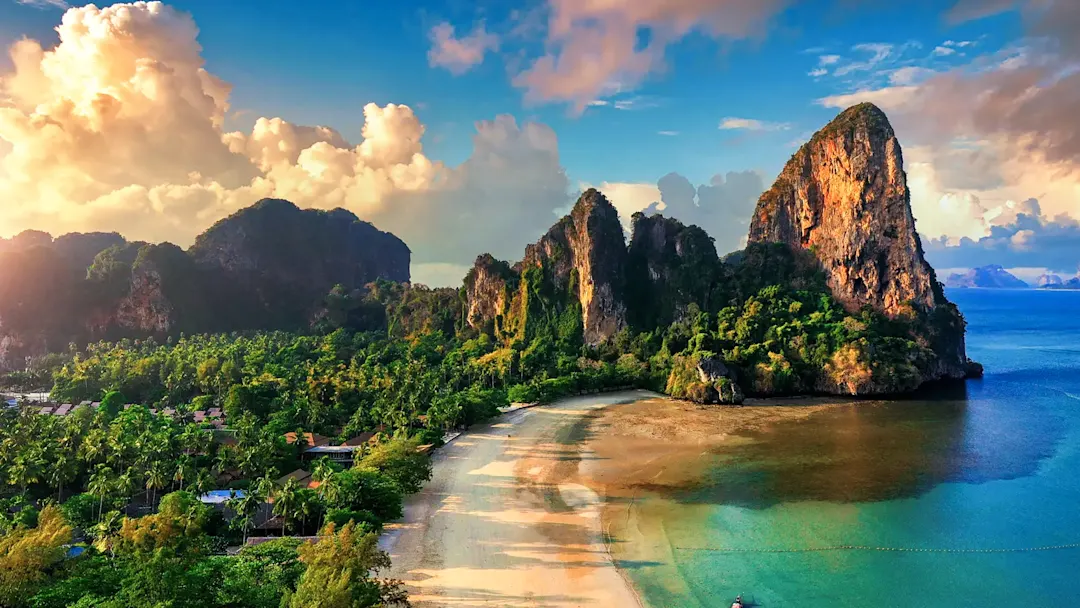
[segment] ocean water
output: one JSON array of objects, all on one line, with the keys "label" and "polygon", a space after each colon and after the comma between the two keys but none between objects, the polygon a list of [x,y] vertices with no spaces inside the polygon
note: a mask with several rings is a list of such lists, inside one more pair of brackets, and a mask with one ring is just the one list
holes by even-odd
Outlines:
[{"label": "ocean water", "polygon": [[[955,390],[936,389],[906,401],[848,406],[758,432],[734,447],[713,455],[706,484],[665,499],[666,508],[641,507],[641,526],[663,542],[664,560],[620,563],[650,607],[728,606],[737,593],[763,607],[871,606],[876,607],[1021,605],[1043,607],[1080,607],[1080,292],[955,290],[948,294],[968,318],[968,355],[984,364],[986,376]],[[876,550],[810,550],[837,546],[872,547]],[[1074,543],[1077,548],[1038,549]]]}]

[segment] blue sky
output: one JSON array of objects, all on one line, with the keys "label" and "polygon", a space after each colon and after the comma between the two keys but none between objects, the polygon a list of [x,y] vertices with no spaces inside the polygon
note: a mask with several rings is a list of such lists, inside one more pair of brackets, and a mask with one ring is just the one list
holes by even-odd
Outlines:
[{"label": "blue sky", "polygon": [[[650,76],[640,88],[612,97],[632,104],[630,111],[596,106],[576,117],[564,103],[526,103],[523,91],[511,85],[505,56],[489,55],[481,65],[458,77],[428,63],[429,29],[444,20],[464,34],[482,17],[490,27],[510,20],[509,11],[525,8],[508,2],[415,2],[385,3],[324,0],[309,8],[283,0],[176,0],[168,4],[194,15],[208,69],[233,84],[233,109],[242,113],[236,124],[249,124],[257,116],[281,116],[296,123],[333,125],[353,140],[359,139],[359,110],[364,103],[403,103],[414,107],[428,129],[424,143],[431,156],[455,164],[469,156],[472,123],[503,113],[539,120],[557,131],[562,159],[572,179],[589,183],[655,180],[672,170],[700,183],[720,171],[756,169],[775,175],[792,152],[793,144],[826,123],[837,111],[815,103],[816,99],[861,88],[881,75],[861,70],[844,77],[812,78],[820,55],[839,55],[850,61],[869,59],[873,52],[852,50],[857,44],[921,45],[905,52],[902,60],[879,65],[922,64],[935,47],[948,39],[979,40],[982,51],[998,48],[1017,36],[1020,22],[1015,14],[951,27],[943,17],[948,2],[912,2],[910,7],[843,6],[832,2],[806,2],[777,16],[765,36],[731,44],[693,34],[667,48],[667,71]],[[45,42],[56,40],[53,30],[63,9],[8,2],[0,6],[4,47],[22,34]],[[768,132],[724,131],[717,127],[726,116],[789,124],[791,128]]]},{"label": "blue sky", "polygon": [[[623,212],[648,203],[660,178],[675,171],[696,187],[718,175],[755,171],[765,188],[800,143],[847,104],[870,98],[890,112],[906,150],[916,212],[924,237],[946,236],[954,246],[965,236],[976,242],[993,232],[985,216],[999,216],[1005,200],[1041,198],[1046,221],[1076,209],[1075,192],[1037,191],[1022,181],[1032,170],[1011,168],[1013,178],[998,178],[999,168],[987,169],[985,184],[956,179],[969,165],[950,166],[966,141],[996,146],[1014,134],[991,120],[946,135],[922,123],[921,115],[938,116],[948,126],[944,83],[950,77],[975,87],[984,73],[997,73],[1010,59],[1031,66],[1032,49],[1041,49],[1019,10],[1002,10],[1002,0],[962,0],[960,8],[978,19],[957,19],[954,1],[915,0],[901,3],[866,0],[763,0],[757,4],[731,0],[646,0],[606,3],[607,11],[588,12],[593,4],[568,0],[499,0],[378,3],[330,0],[304,4],[274,0],[175,0],[167,5],[193,18],[206,69],[232,86],[224,131],[250,132],[257,117],[279,117],[294,125],[325,125],[337,130],[351,146],[360,143],[365,104],[406,104],[423,126],[423,156],[452,168],[474,156],[475,123],[509,114],[522,130],[531,122],[550,127],[557,139],[556,165],[565,170],[568,194],[582,185],[613,184],[612,191],[638,193],[616,203]],[[525,85],[525,74],[543,57],[566,62],[576,56],[588,66],[602,61],[574,48],[602,41],[614,49],[627,30],[637,39],[634,51],[648,53],[653,63],[635,72],[625,56],[604,67],[593,90],[583,83],[596,75],[552,74],[541,84]],[[61,2],[0,0],[0,44],[6,47],[25,36],[50,49],[58,43],[56,28],[65,12]],[[450,40],[468,45],[470,35],[479,31],[488,41],[468,63],[451,70],[433,58],[437,27],[452,32]],[[504,256],[544,229],[542,215],[528,215],[528,229],[490,246]],[[465,253],[419,252],[424,263],[462,266]],[[10,230],[52,220],[29,211],[9,222]],[[1013,147],[979,154],[1005,160],[1021,156]],[[378,208],[370,218],[393,229],[400,223]],[[171,236],[161,227],[133,227],[134,233]],[[470,177],[446,177],[485,185],[474,166]],[[755,196],[732,206],[741,219]],[[509,151],[507,163],[535,157]],[[950,197],[967,197],[960,212]],[[499,167],[501,161],[489,159],[484,168]],[[920,96],[917,108],[908,99],[913,92]],[[9,61],[0,74],[14,70]]]}]

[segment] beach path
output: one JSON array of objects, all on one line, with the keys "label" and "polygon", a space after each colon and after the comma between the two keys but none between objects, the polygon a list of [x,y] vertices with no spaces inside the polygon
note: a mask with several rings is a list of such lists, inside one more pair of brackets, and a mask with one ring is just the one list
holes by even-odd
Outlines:
[{"label": "beach path", "polygon": [[551,405],[518,410],[469,431],[435,453],[433,479],[407,502],[403,521],[389,526],[379,543],[394,560],[389,576],[406,581],[413,604],[419,608],[439,606],[471,607],[639,607],[635,593],[611,562],[601,531],[599,497],[580,483],[578,469],[583,459],[594,457],[584,448],[590,414],[607,405],[649,398],[649,393],[632,391],[570,398]]}]

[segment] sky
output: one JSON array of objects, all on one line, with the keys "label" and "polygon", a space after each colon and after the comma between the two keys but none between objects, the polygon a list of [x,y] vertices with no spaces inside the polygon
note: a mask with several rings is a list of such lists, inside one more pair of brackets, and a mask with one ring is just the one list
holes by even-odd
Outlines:
[{"label": "sky", "polygon": [[383,3],[331,0],[303,3],[268,0],[186,0],[88,5],[57,0],[0,0],[0,125],[0,238],[33,228],[50,232],[117,231],[132,239],[189,244],[212,223],[266,196],[285,198],[307,208],[344,208],[403,239],[412,248],[414,281],[455,286],[480,252],[515,261],[589,186],[601,189],[625,217],[650,206],[709,231],[722,254],[743,246],[753,206],[800,144],[849,104],[872,100],[888,113],[903,147],[917,226],[931,262],[940,272],[998,263],[1029,279],[1046,270],[1072,276],[1080,262],[1080,40],[1080,2],[1069,0],[463,0]]}]

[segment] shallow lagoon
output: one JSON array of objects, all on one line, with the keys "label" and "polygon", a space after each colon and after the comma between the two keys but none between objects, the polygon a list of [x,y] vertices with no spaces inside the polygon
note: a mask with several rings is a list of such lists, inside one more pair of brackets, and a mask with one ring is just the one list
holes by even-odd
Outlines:
[{"label": "shallow lagoon", "polygon": [[[740,592],[761,606],[992,606],[1021,601],[1030,606],[1080,606],[1080,548],[1039,551],[1012,550],[1080,542],[1080,315],[1080,292],[956,290],[949,294],[968,318],[968,355],[986,365],[986,377],[959,390],[936,389],[909,401],[844,406],[750,432],[709,454],[704,483],[673,493],[640,497],[630,535],[612,544],[616,558],[626,556],[625,570],[650,606],[725,606]],[[853,545],[908,551],[731,552],[762,549],[809,549]],[[654,559],[630,561],[630,551],[638,558],[644,552]]]}]

